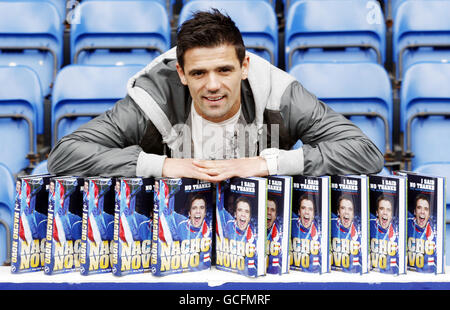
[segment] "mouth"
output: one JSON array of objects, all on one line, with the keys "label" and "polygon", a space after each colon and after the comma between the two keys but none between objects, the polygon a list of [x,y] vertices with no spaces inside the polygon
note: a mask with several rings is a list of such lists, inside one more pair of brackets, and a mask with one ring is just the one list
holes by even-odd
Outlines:
[{"label": "mouth", "polygon": [[198,222],[202,220],[200,219],[202,219],[200,215],[197,215],[193,217],[194,221],[194,222]]},{"label": "mouth", "polygon": [[423,226],[425,224],[426,220],[425,216],[419,215],[418,219],[419,225]]},{"label": "mouth", "polygon": [[239,227],[244,228],[246,226],[247,222],[245,219],[239,219],[239,222],[238,220]]},{"label": "mouth", "polygon": [[310,218],[308,217],[303,217],[302,221],[303,221],[304,224],[309,224],[310,220]]},{"label": "mouth", "polygon": [[221,102],[226,96],[224,95],[220,96],[203,96],[203,99],[208,102],[212,104],[216,104]]}]

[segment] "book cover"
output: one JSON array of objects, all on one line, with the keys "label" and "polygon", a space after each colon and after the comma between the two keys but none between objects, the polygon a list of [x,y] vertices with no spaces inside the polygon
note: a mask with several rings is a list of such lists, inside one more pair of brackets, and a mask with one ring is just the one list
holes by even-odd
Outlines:
[{"label": "book cover", "polygon": [[406,178],[399,176],[390,176],[370,175],[369,178],[370,241],[370,255],[369,259],[370,271],[374,271],[397,275],[406,273],[406,225],[407,211]]},{"label": "book cover", "polygon": [[16,273],[31,272],[43,270],[44,266],[45,246],[47,222],[48,195],[50,175],[36,175],[28,176],[18,177],[16,183],[15,208],[14,211],[12,244],[11,251],[11,272]]},{"label": "book cover", "polygon": [[80,263],[79,259],[81,244],[82,210],[83,194],[82,192],[84,180],[81,178],[69,177],[57,177],[51,178],[49,186],[48,205],[48,214],[46,240],[44,273],[49,275],[53,274],[79,271]]},{"label": "book cover", "polygon": [[284,176],[268,176],[267,219],[267,238],[266,253],[267,259],[266,263],[267,267],[267,273],[272,274],[280,274],[288,273],[289,269],[289,247],[290,235],[291,213],[292,187],[292,177]]},{"label": "book cover", "polygon": [[115,188],[115,215],[113,255],[113,267],[112,271],[114,275],[119,276],[136,273],[150,272],[152,232],[152,222],[154,191],[154,178],[144,178],[136,177],[134,178],[121,178],[117,180]]},{"label": "book cover", "polygon": [[216,269],[237,273],[251,277],[256,277],[266,274],[266,259],[265,255],[267,216],[267,178],[241,178],[235,177],[223,182],[219,183],[216,192],[217,197],[216,202]]},{"label": "book cover", "polygon": [[408,199],[407,260],[407,270],[425,273],[433,273],[438,274],[445,273],[445,258],[444,249],[445,227],[445,213],[446,209],[445,200],[445,185],[446,181],[444,177],[417,174],[410,172],[395,172],[398,174],[407,176]]},{"label": "book cover", "polygon": [[155,182],[154,197],[153,226],[152,253],[151,269],[154,276],[163,276],[176,273],[199,271],[210,269],[211,265],[212,235],[213,197],[213,187],[212,183],[189,178],[156,178]]},{"label": "book cover", "polygon": [[330,247],[331,255],[330,261],[332,270],[362,274],[368,272],[368,260],[369,254],[368,250],[369,234],[368,195],[368,184],[366,176],[331,176],[331,243]]},{"label": "book cover", "polygon": [[112,272],[112,264],[111,253],[113,240],[114,222],[115,194],[115,179],[106,177],[91,177],[84,180],[83,201],[83,208],[80,263],[80,273],[83,275]]},{"label": "book cover", "polygon": [[326,176],[318,177],[297,175],[293,177],[293,188],[292,211],[290,267],[291,270],[295,270],[313,273],[325,273],[330,271],[329,264],[330,214],[330,177]]}]

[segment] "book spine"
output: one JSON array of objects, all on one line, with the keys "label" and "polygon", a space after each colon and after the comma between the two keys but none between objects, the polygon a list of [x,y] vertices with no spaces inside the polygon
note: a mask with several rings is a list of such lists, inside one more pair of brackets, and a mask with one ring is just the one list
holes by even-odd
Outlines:
[{"label": "book spine", "polygon": [[51,198],[49,196],[48,212],[47,219],[46,242],[45,246],[44,273],[50,275],[53,273],[53,232],[54,210],[54,206],[50,201]]},{"label": "book spine", "polygon": [[121,198],[119,193],[116,197],[115,203],[114,224],[113,241],[111,257],[112,261],[112,271],[113,275],[120,276],[121,276],[121,267],[120,250],[121,250],[119,238],[120,228],[120,200]]},{"label": "book spine", "polygon": [[369,221],[370,217],[369,212],[369,198],[368,194],[369,188],[367,177],[362,177],[361,180],[361,259],[362,263],[361,274],[368,273],[369,265]]},{"label": "book spine", "polygon": [[159,245],[159,207],[159,201],[160,197],[158,197],[160,192],[164,190],[160,181],[155,179],[155,183],[159,181],[159,186],[157,187],[161,190],[154,192],[154,196],[153,221],[152,229],[151,262],[151,268],[152,274],[158,276],[160,275],[159,267],[159,251],[158,253]]},{"label": "book spine", "polygon": [[445,199],[445,185],[444,178],[439,177],[436,181],[437,185],[436,193],[437,199],[437,218],[436,255],[436,274],[440,274],[444,272],[445,260],[444,251],[445,229],[445,212],[446,208]]},{"label": "book spine", "polygon": [[321,273],[328,273],[330,270],[329,252],[330,250],[329,246],[331,241],[330,220],[330,210],[331,206],[330,199],[330,177],[322,177],[321,180],[322,184],[321,189],[321,204],[322,208],[321,213],[321,224],[322,228],[321,235]]},{"label": "book spine", "polygon": [[[84,192],[83,195],[85,195],[83,202],[82,226],[81,237],[80,261],[80,271],[81,275],[88,275],[89,267],[87,256],[88,236],[88,228],[89,198],[89,192]],[[85,190],[88,189],[90,181],[86,181],[88,186],[85,185]]]},{"label": "book spine", "polygon": [[[11,257],[11,272],[14,273],[18,273],[20,268],[20,251],[21,249],[19,236],[20,220],[21,203],[20,200],[21,197],[18,197],[15,202],[13,221],[13,232],[12,236]],[[16,182],[20,182],[19,180]]]},{"label": "book spine", "polygon": [[266,241],[267,227],[267,186],[268,182],[265,178],[257,181],[258,187],[258,195],[259,193],[258,202],[258,228],[256,244],[257,252],[257,276],[265,275],[267,270],[265,253],[267,253],[267,245]]},{"label": "book spine", "polygon": [[399,178],[399,239],[398,237],[399,243],[398,253],[399,261],[399,274],[405,274],[407,269],[406,261],[407,257],[406,253],[407,253],[406,245],[407,241],[407,185],[406,178]]}]

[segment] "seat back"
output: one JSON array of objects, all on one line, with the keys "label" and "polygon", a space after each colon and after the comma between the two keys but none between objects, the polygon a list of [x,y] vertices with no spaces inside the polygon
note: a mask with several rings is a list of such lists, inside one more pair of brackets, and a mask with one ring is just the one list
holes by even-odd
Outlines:
[{"label": "seat back", "polygon": [[53,144],[65,135],[70,133],[89,120],[111,108],[116,102],[126,96],[126,86],[129,79],[143,67],[138,65],[115,66],[97,65],[68,65],[61,70],[57,77],[52,95],[52,115],[51,119]]},{"label": "seat back", "polygon": [[192,17],[192,13],[199,10],[209,10],[212,8],[217,8],[222,12],[228,14],[233,20],[241,32],[246,48],[264,58],[276,66],[278,63],[278,23],[274,9],[267,1],[229,0],[216,0],[212,1],[200,0],[194,0],[186,3],[181,10],[179,18],[179,26],[188,19]]},{"label": "seat back", "polygon": [[43,97],[38,76],[33,70],[25,66],[8,67],[0,66],[0,150],[0,161],[7,165],[12,172],[16,173],[28,166],[29,160],[25,157],[30,153],[34,153],[36,149],[36,135],[38,124],[43,122]]},{"label": "seat back", "polygon": [[450,144],[447,142],[450,135],[450,87],[450,64],[432,63],[421,63],[411,66],[405,73],[400,92],[400,112],[401,128],[405,137],[405,149],[412,152],[414,155],[411,162],[413,168],[426,163],[445,161],[450,161]]},{"label": "seat back", "polygon": [[376,144],[380,151],[385,152],[391,150],[392,122],[393,105],[392,100],[392,91],[390,81],[386,71],[381,65],[370,63],[340,63],[336,64],[328,63],[303,63],[295,66],[289,71],[305,88],[327,104],[336,111],[342,113],[348,117]]},{"label": "seat back", "polygon": [[383,14],[378,3],[358,0],[323,0],[319,1],[298,1],[291,5],[287,11],[285,31],[285,58],[287,71],[296,63],[309,62],[370,62],[384,64],[385,60],[386,31]]},{"label": "seat back", "polygon": [[79,23],[73,24],[71,28],[71,36],[70,43],[72,64],[103,64],[112,65],[135,64],[145,65],[170,48],[170,27],[168,15],[164,6],[157,1],[143,1],[90,1],[84,2],[76,8],[76,13],[79,18]]},{"label": "seat back", "polygon": [[399,5],[396,11],[395,20],[393,28],[393,59],[396,70],[396,78],[401,80],[407,69],[413,64],[421,62],[450,62],[450,2],[445,0],[428,0],[426,1],[405,1]]},{"label": "seat back", "polygon": [[50,90],[55,76],[62,63],[63,57],[63,23],[55,6],[48,2],[40,2],[36,1],[28,2],[0,2],[0,65],[6,65],[10,66],[21,65],[25,65],[35,70],[39,77],[44,95],[50,94]]}]

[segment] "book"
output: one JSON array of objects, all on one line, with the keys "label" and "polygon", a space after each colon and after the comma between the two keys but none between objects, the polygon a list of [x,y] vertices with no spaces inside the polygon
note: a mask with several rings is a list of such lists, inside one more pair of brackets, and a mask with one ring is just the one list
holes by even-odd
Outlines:
[{"label": "book", "polygon": [[151,269],[153,276],[163,276],[178,273],[206,270],[211,269],[212,234],[213,200],[213,188],[212,183],[189,178],[156,178],[154,192],[153,231]]},{"label": "book", "polygon": [[111,252],[113,240],[115,199],[115,190],[116,182],[115,178],[103,177],[90,177],[84,179],[83,200],[83,208],[80,265],[80,271],[81,275],[88,275],[92,274],[112,272],[112,263]]},{"label": "book", "polygon": [[395,172],[395,174],[404,175],[407,177],[408,198],[407,263],[407,270],[416,272],[440,274],[445,272],[444,237],[445,239],[445,213],[446,209],[445,200],[445,192],[446,180],[444,177],[420,174],[409,172]]},{"label": "book", "polygon": [[267,213],[267,238],[266,253],[267,259],[266,263],[267,267],[267,273],[272,274],[280,274],[288,273],[289,269],[289,250],[291,215],[292,185],[292,177],[284,176],[268,176]]},{"label": "book", "polygon": [[368,191],[368,183],[367,176],[337,176],[331,176],[331,234],[330,257],[331,270],[363,274],[368,272],[368,260],[369,254],[368,250],[369,232]]},{"label": "book", "polygon": [[267,179],[254,177],[248,178],[243,178],[235,177],[223,182],[218,183],[216,191],[216,227],[216,269],[240,274],[251,277],[261,276],[266,274],[266,259],[265,254],[266,236],[267,232],[266,227],[267,221],[266,217],[267,207]]},{"label": "book", "polygon": [[147,178],[135,177],[133,178],[122,178],[118,179],[115,187],[115,196],[114,241],[112,254],[113,266],[112,273],[117,276],[137,273],[150,272],[151,264],[152,221],[154,192],[153,193],[154,182],[154,178]]},{"label": "book", "polygon": [[406,177],[398,176],[393,176],[369,175],[370,242],[370,255],[369,259],[370,271],[374,271],[397,275],[406,273],[406,235],[407,203],[407,190]]},{"label": "book", "polygon": [[44,267],[44,262],[46,235],[47,221],[48,195],[50,175],[46,174],[44,175],[22,176],[17,178],[13,224],[13,231],[11,251],[11,273],[18,273],[42,271]]},{"label": "book", "polygon": [[84,181],[82,178],[72,177],[57,177],[51,178],[49,186],[47,231],[46,236],[45,259],[44,273],[49,275],[53,274],[79,271],[80,263],[79,257],[81,246],[81,236],[83,201],[83,193],[82,193]]},{"label": "book", "polygon": [[330,176],[325,176],[317,177],[297,175],[293,177],[292,221],[291,228],[291,237],[290,269],[300,271],[314,273],[326,273],[330,271],[329,252],[330,228]]}]

